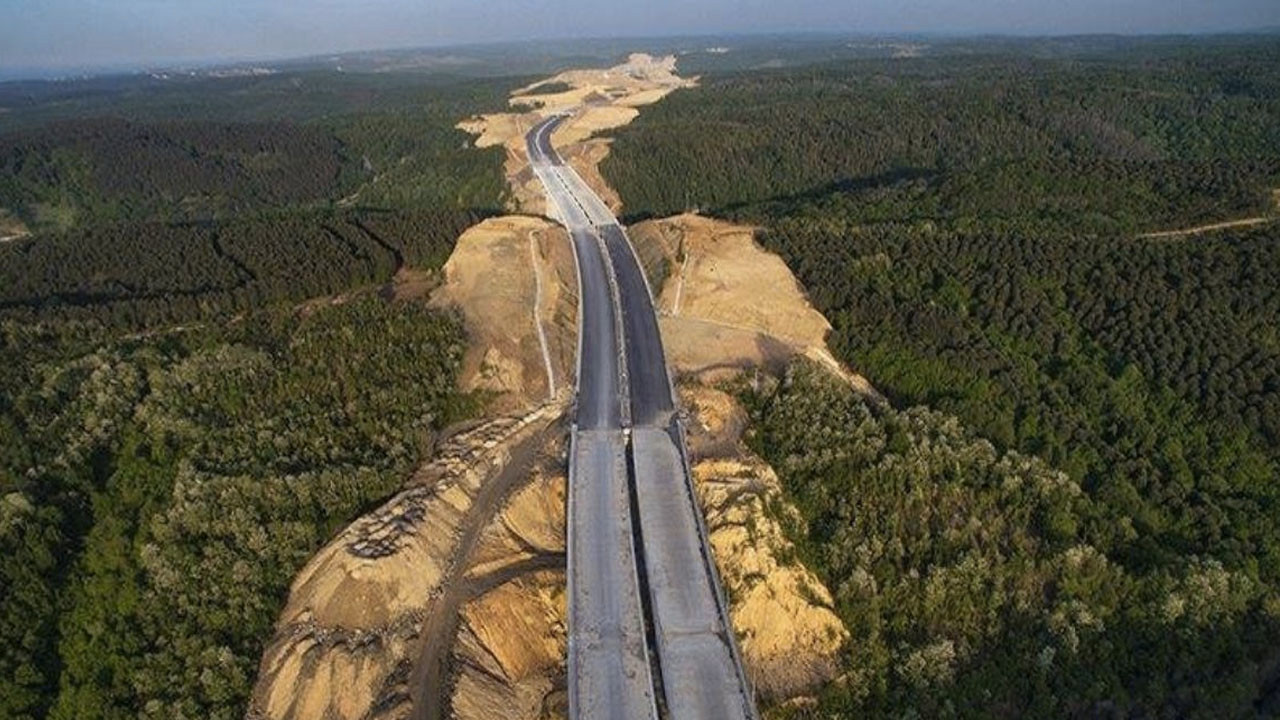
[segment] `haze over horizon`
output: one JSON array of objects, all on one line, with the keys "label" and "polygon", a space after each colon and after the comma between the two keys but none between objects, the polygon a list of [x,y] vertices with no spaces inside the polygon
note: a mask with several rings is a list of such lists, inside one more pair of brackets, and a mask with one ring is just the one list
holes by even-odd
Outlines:
[{"label": "haze over horizon", "polygon": [[586,38],[780,32],[833,31],[876,33],[979,33],[1045,35],[1096,33],[1142,34],[1231,32],[1280,25],[1280,4],[1272,0],[1084,0],[1069,5],[1050,0],[920,0],[907,6],[893,0],[800,0],[781,6],[771,0],[709,0],[695,5],[671,0],[615,7],[585,0],[521,0],[483,4],[460,0],[425,3],[408,0],[379,0],[362,4],[353,0],[275,0],[192,0],[178,4],[164,0],[11,0],[1,5],[0,75],[18,68],[75,68],[260,58],[279,58],[348,51],[574,37]]}]

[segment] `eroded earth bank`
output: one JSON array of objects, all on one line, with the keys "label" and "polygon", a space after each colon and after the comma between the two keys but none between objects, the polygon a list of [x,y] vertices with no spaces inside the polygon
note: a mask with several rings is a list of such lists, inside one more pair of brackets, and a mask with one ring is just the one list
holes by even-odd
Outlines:
[{"label": "eroded earth bank", "polygon": [[[469,346],[460,383],[486,397],[487,419],[451,430],[429,462],[407,479],[401,492],[342,531],[299,573],[260,666],[249,718],[540,718],[565,716],[565,456],[576,347],[576,272],[568,235],[552,221],[525,152],[524,132],[552,112],[573,113],[552,138],[559,151],[617,212],[619,197],[603,182],[596,165],[609,153],[609,140],[596,134],[629,123],[644,106],[697,81],[677,76],[674,59],[634,55],[625,63],[606,70],[574,70],[515,91],[510,112],[468,119],[459,126],[475,135],[477,146],[504,146],[511,215],[487,220],[462,234],[438,284],[423,301],[459,309],[468,328]],[[830,592],[797,559],[782,527],[800,519],[786,504],[774,471],[741,442],[747,415],[727,387],[779,372],[796,355],[808,356],[871,397],[876,393],[865,381],[841,368],[824,345],[830,325],[811,305],[783,262],[754,243],[752,229],[691,215],[644,222],[629,231],[655,289],[666,355],[677,376],[696,481],[745,662],[763,707],[800,702],[835,677],[849,634],[832,611]]]}]

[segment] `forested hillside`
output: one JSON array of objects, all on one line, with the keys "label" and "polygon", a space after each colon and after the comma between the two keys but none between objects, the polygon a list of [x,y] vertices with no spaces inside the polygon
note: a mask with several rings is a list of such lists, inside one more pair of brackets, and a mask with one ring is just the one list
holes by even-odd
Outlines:
[{"label": "forested hillside", "polygon": [[281,124],[235,124],[187,123],[139,124],[115,120],[73,121],[5,136],[0,147],[1,201],[38,223],[44,220],[38,213],[72,212],[74,207],[101,220],[112,214],[150,216],[173,205],[181,213],[202,214],[242,211],[248,206],[275,206],[321,200],[340,191],[343,164],[338,139],[316,127],[296,128]]},{"label": "forested hillside", "polygon": [[408,468],[430,450],[432,432],[467,411],[453,384],[464,343],[458,321],[416,304],[389,304],[373,295],[299,316],[290,309],[259,311],[235,323],[143,338],[111,338],[81,325],[37,326],[3,323],[2,382],[0,572],[6,591],[0,605],[0,717],[38,717],[51,705],[54,718],[192,717],[239,718],[274,617],[296,570],[337,528],[396,489]]},{"label": "forested hillside", "polygon": [[296,212],[219,222],[170,224],[154,222],[114,225],[40,235],[0,245],[0,318],[97,320],[114,325],[134,327],[212,317],[276,302],[333,294],[357,285],[387,282],[400,267],[433,268],[443,264],[461,232],[484,216],[479,210]]},{"label": "forested hillside", "polygon": [[[1080,477],[1111,477],[1120,466],[1131,479],[1144,463],[1166,461],[1166,473],[1190,463],[1197,476],[1229,474],[1227,468],[1252,468],[1232,462],[1210,473],[1211,447],[1235,448],[1224,460],[1261,453],[1280,460],[1280,349],[1275,338],[1280,296],[1274,279],[1280,271],[1280,230],[1274,228],[1222,234],[1188,241],[1037,237],[1006,231],[957,232],[894,224],[841,227],[830,217],[818,228],[803,216],[774,220],[759,238],[790,261],[836,324],[832,346],[855,365],[875,369],[878,381],[905,403],[928,403],[961,414],[992,440],[1038,453]],[[1173,437],[1196,436],[1195,445],[1169,445],[1171,427],[1186,428]]]},{"label": "forested hillside", "polygon": [[665,215],[691,208],[720,212],[772,200],[795,204],[832,192],[862,192],[856,212],[865,221],[910,218],[1061,227],[1096,232],[1154,229],[1272,211],[1270,188],[1280,186],[1280,45],[1271,40],[1214,49],[1188,44],[1162,53],[1045,60],[1028,54],[972,55],[833,63],[797,69],[735,73],[705,77],[701,88],[675,93],[622,130],[601,170],[623,198],[630,215]]},{"label": "forested hillside", "polygon": [[[1203,487],[1195,493],[1217,507],[1171,506],[1164,511],[1172,525],[1196,526],[1206,519],[1236,536],[1201,537],[1183,545],[1142,524],[1109,493],[1093,491],[1034,456],[998,448],[944,413],[918,407],[902,410],[870,405],[817,367],[800,364],[780,384],[744,394],[754,421],[749,441],[775,468],[808,524],[791,528],[808,563],[821,572],[852,635],[843,682],[832,684],[811,714],[797,708],[784,717],[1137,717],[1226,718],[1273,717],[1280,709],[1275,683],[1280,629],[1279,548],[1274,483],[1251,489],[1255,497],[1237,499],[1238,487]],[[1134,546],[1156,550],[1139,559]]]},{"label": "forested hillside", "polygon": [[457,393],[455,381],[465,341],[460,319],[416,301],[391,301],[378,292],[400,268],[437,273],[462,230],[502,206],[501,151],[476,151],[453,124],[521,83],[407,78],[308,77],[196,82],[112,91],[0,90],[10,112],[1,115],[0,206],[34,232],[0,243],[0,588],[0,718],[241,718],[262,649],[294,573],[333,532],[398,488],[409,469],[429,455],[436,432],[473,412],[477,399]]},{"label": "forested hillside", "polygon": [[198,221],[293,209],[331,208],[338,203],[401,209],[448,207],[496,209],[502,205],[501,151],[477,151],[454,125],[458,119],[502,104],[512,81],[442,81],[431,78],[382,77],[360,85],[339,75],[303,75],[287,78],[212,80],[129,88],[129,92],[99,92],[90,84],[80,93],[46,95],[0,85],[0,105],[10,105],[0,116],[0,207],[34,230],[67,229],[104,223]]},{"label": "forested hillside", "polygon": [[[711,75],[696,89],[676,93],[620,131],[603,169],[635,217],[694,208],[759,226],[758,241],[783,257],[833,324],[832,350],[886,394],[896,409],[873,410],[802,373],[778,391],[755,396],[758,450],[774,463],[809,524],[794,531],[829,583],[854,634],[848,657],[851,684],[826,696],[819,710],[873,717],[1255,717],[1279,713],[1280,530],[1276,513],[1280,484],[1280,226],[1273,193],[1280,181],[1280,42],[1256,38],[1173,42],[1083,54],[1037,52],[1037,41],[1010,41],[998,52]],[[1252,217],[1264,223],[1205,234],[1143,238],[1142,233]]]}]

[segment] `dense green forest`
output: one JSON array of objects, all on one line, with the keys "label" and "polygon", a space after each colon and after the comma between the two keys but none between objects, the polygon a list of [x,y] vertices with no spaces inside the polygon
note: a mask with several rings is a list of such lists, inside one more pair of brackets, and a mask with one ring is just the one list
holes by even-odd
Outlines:
[{"label": "dense green forest", "polygon": [[112,212],[150,217],[165,207],[196,215],[242,211],[251,203],[273,207],[323,199],[338,193],[343,167],[340,144],[334,136],[316,127],[293,127],[283,124],[140,124],[114,120],[77,121],[6,135],[0,148],[0,199],[36,224],[45,224],[45,214],[74,213],[75,207],[101,221]]},{"label": "dense green forest", "polygon": [[1143,54],[1049,60],[1022,54],[962,56],[844,62],[797,69],[732,73],[707,77],[700,88],[674,93],[621,131],[601,170],[625,200],[625,210],[633,216],[666,215],[694,207],[721,213],[773,200],[792,205],[833,192],[862,192],[857,211],[861,220],[923,219],[1047,225],[1092,232],[1154,229],[1272,211],[1271,188],[1280,186],[1280,48],[1274,40],[1214,51],[1191,44],[1154,56]]},{"label": "dense green forest", "polygon": [[[841,717],[1140,717],[1219,718],[1273,717],[1280,709],[1275,677],[1280,631],[1280,517],[1274,511],[1278,487],[1265,479],[1245,490],[1222,483],[1197,489],[1197,503],[1160,508],[1172,526],[1211,524],[1226,531],[1180,546],[1135,519],[1142,512],[1101,489],[1092,490],[1033,456],[998,448],[946,414],[920,407],[901,410],[871,405],[815,365],[795,365],[783,381],[743,395],[753,415],[749,443],[774,466],[807,522],[791,528],[806,561],[824,576],[852,636],[843,680],[826,689],[816,709],[782,712],[784,716]],[[1159,499],[1144,496],[1133,501],[1158,506]],[[1134,547],[1155,550],[1135,558]]]},{"label": "dense green forest", "polygon": [[958,232],[894,224],[841,228],[829,217],[820,228],[800,216],[776,220],[760,239],[788,259],[836,326],[830,343],[843,357],[872,373],[883,387],[904,403],[925,403],[959,414],[994,441],[1041,455],[1080,478],[1137,477],[1151,473],[1201,476],[1252,473],[1258,459],[1280,459],[1280,348],[1275,339],[1280,313],[1280,229],[1229,232],[1188,241],[1075,238],[1065,239],[1003,231]]},{"label": "dense green forest", "polygon": [[525,81],[443,80],[432,76],[351,78],[316,73],[290,77],[157,83],[130,81],[112,91],[34,84],[0,87],[0,206],[34,232],[0,244],[0,588],[0,718],[240,718],[265,641],[295,572],[336,530],[398,488],[408,470],[430,454],[436,432],[475,411],[476,399],[457,393],[455,380],[465,341],[460,319],[414,301],[393,301],[376,292],[401,268],[438,272],[462,230],[502,206],[501,151],[477,151],[453,124],[472,113],[501,106],[507,91]]},{"label": "dense green forest", "polygon": [[0,84],[0,105],[10,105],[0,116],[0,207],[34,230],[65,229],[103,223],[199,221],[294,209],[321,209],[344,205],[413,210],[442,207],[499,209],[503,192],[500,149],[477,151],[455,124],[467,116],[502,104],[514,81],[387,77],[371,78],[364,83],[334,73],[163,84],[105,93],[87,88],[69,95],[17,90]]},{"label": "dense green forest", "polygon": [[809,524],[794,531],[835,594],[852,631],[848,687],[825,697],[817,712],[885,717],[1255,717],[1278,713],[1280,646],[1280,335],[1280,223],[1168,238],[1141,233],[1253,216],[1275,217],[1280,162],[1280,42],[1255,38],[1110,48],[1084,53],[1027,51],[1033,40],[962,56],[857,61],[707,76],[699,88],[675,93],[619,132],[603,169],[634,217],[696,209],[758,226],[758,241],[783,257],[833,324],[832,350],[888,396],[893,408],[873,410],[801,372],[782,389],[756,397],[757,449],[774,463]]},{"label": "dense green forest", "polygon": [[288,308],[253,312],[238,322],[146,336],[104,337],[92,326],[2,324],[3,405],[0,409],[0,488],[0,574],[7,589],[0,603],[0,717],[50,717],[59,718],[240,718],[263,644],[295,571],[337,528],[396,489],[408,468],[430,450],[433,431],[466,413],[468,400],[455,394],[455,376],[464,344],[458,320],[414,303],[388,303],[371,294],[335,306],[326,304],[303,316]]},{"label": "dense green forest", "polygon": [[436,268],[443,264],[461,232],[484,216],[480,210],[293,212],[220,222],[169,224],[156,222],[123,224],[44,234],[0,245],[0,318],[96,320],[118,326],[138,327],[219,316],[271,303],[333,294],[358,285],[387,282],[400,267]]}]

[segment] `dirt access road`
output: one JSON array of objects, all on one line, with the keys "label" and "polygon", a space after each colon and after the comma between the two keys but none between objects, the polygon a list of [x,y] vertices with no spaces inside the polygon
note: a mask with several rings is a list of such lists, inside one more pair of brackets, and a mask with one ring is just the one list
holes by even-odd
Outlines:
[{"label": "dirt access road", "polygon": [[1272,193],[1275,214],[1268,216],[1260,216],[1229,221],[1225,221],[1197,226],[1183,229],[1144,233],[1137,236],[1141,239],[1167,239],[1183,237],[1229,229],[1259,226],[1280,221],[1280,189],[1274,189]]}]

